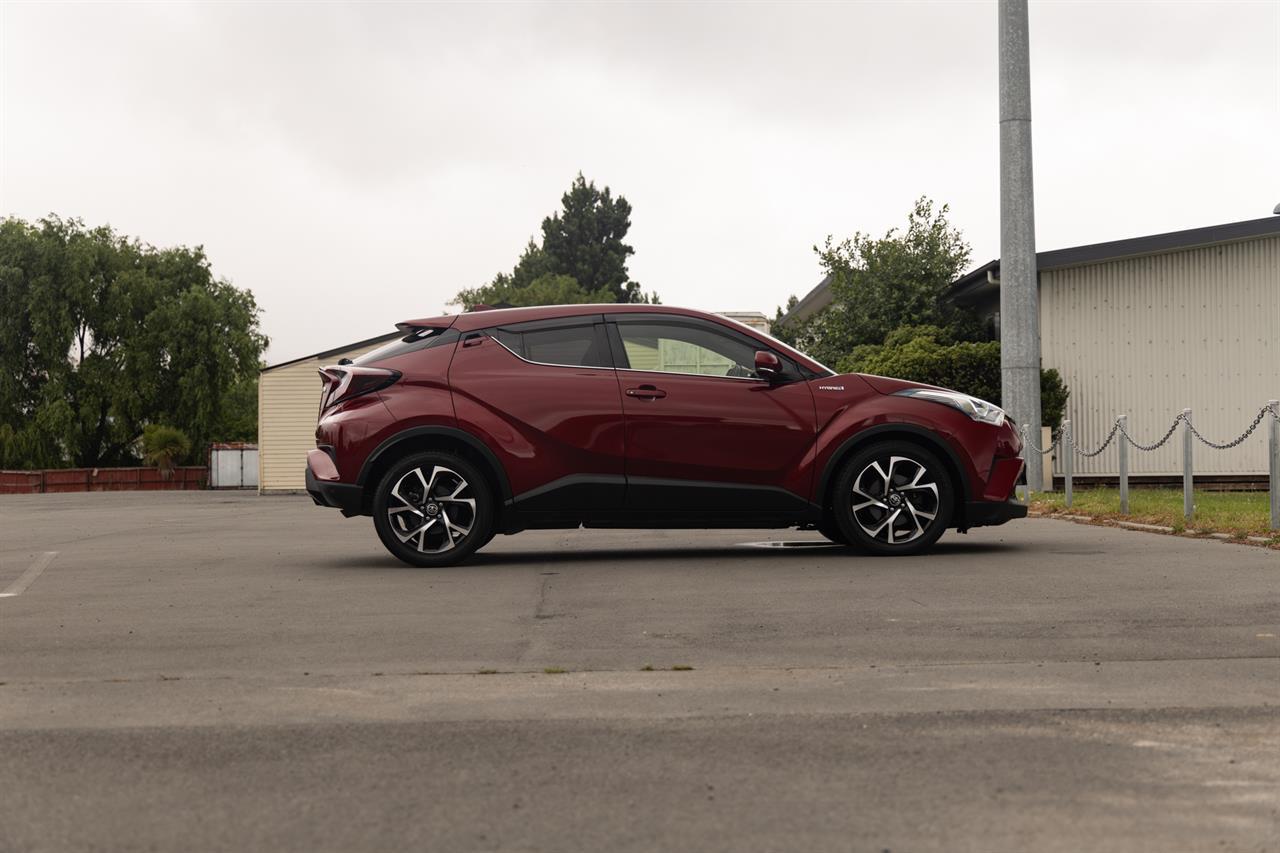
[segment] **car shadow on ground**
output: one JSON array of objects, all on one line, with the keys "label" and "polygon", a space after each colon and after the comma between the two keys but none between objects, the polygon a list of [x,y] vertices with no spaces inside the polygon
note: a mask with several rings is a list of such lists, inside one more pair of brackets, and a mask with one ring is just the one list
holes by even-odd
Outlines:
[{"label": "car shadow on ground", "polygon": [[[945,559],[949,556],[1006,553],[1026,550],[1014,544],[985,541],[941,541],[926,554],[911,558],[887,558],[864,554],[853,549],[816,540],[760,541],[745,541],[731,545],[712,545],[707,547],[637,548],[604,547],[575,549],[570,551],[542,549],[519,550],[483,549],[459,565],[445,568],[480,568],[537,564],[549,567],[566,564],[599,563],[616,564],[645,562],[656,563],[716,560],[750,561],[756,565],[801,560],[840,560],[890,565],[896,560],[907,561]],[[307,561],[311,567],[330,569],[394,569],[417,570],[388,554],[369,554],[356,557],[336,557]]]}]

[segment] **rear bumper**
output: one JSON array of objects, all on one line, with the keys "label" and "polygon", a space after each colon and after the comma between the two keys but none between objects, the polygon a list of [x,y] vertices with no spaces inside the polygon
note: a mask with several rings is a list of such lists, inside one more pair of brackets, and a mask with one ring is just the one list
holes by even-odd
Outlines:
[{"label": "rear bumper", "polygon": [[332,460],[324,450],[318,449],[309,452],[305,475],[305,486],[316,505],[340,509],[344,516],[349,517],[361,514],[363,505],[363,486],[336,482],[337,472]]},{"label": "rear bumper", "polygon": [[975,527],[1001,525],[1013,519],[1026,517],[1028,513],[1028,505],[1012,496],[1009,500],[1001,502],[989,501],[967,502],[965,506],[965,529]]}]

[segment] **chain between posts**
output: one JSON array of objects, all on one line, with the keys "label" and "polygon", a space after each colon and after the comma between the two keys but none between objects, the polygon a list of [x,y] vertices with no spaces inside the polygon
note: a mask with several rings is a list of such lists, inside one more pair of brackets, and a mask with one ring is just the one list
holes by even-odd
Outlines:
[{"label": "chain between posts", "polygon": [[1049,454],[1064,443],[1072,451],[1061,459],[1063,466],[1065,504],[1070,508],[1072,500],[1072,455],[1089,458],[1099,456],[1115,439],[1118,433],[1121,437],[1121,513],[1128,514],[1127,490],[1128,468],[1126,457],[1127,445],[1146,452],[1152,452],[1166,444],[1174,435],[1180,422],[1186,425],[1183,444],[1184,454],[1184,514],[1189,522],[1194,511],[1192,492],[1192,437],[1212,449],[1225,450],[1237,447],[1249,438],[1269,415],[1272,419],[1268,450],[1270,474],[1271,529],[1280,531],[1280,401],[1271,400],[1262,406],[1246,430],[1233,440],[1220,443],[1208,439],[1195,428],[1189,408],[1178,414],[1160,439],[1151,444],[1143,444],[1135,440],[1126,429],[1127,416],[1118,416],[1103,443],[1096,450],[1086,451],[1076,447],[1070,420],[1066,420],[1048,448],[1039,448],[1027,433],[1025,426],[1021,429],[1024,448],[1041,455]]},{"label": "chain between posts", "polygon": [[1224,450],[1236,447],[1248,438],[1256,429],[1268,413],[1280,417],[1270,402],[1262,407],[1245,432],[1235,439],[1221,444],[1213,442],[1207,439],[1196,430],[1189,416],[1184,418],[1191,433],[1204,444],[1215,449]]},{"label": "chain between posts", "polygon": [[1063,434],[1061,430],[1055,435],[1049,447],[1044,449],[1040,448],[1031,440],[1025,425],[1021,425],[1020,430],[1022,437],[1024,447],[1029,449],[1041,455],[1045,455],[1053,452],[1059,446]]},{"label": "chain between posts", "polygon": [[[1176,416],[1170,426],[1160,439],[1149,445],[1140,443],[1132,437],[1117,418],[1111,430],[1101,446],[1093,451],[1081,450],[1072,443],[1072,450],[1081,457],[1090,458],[1100,455],[1110,444],[1118,432],[1132,446],[1141,451],[1151,452],[1159,448],[1169,441],[1175,433],[1179,423],[1185,421],[1193,436],[1206,445],[1214,449],[1225,450],[1234,448],[1249,438],[1269,413],[1274,417],[1280,418],[1280,413],[1270,403],[1262,407],[1249,426],[1240,436],[1228,442],[1216,443],[1206,438],[1195,428],[1189,415],[1181,413]],[[1050,452],[1057,447],[1062,437],[1061,431],[1049,449],[1041,450],[1031,443],[1027,442],[1031,449],[1042,454]]]}]

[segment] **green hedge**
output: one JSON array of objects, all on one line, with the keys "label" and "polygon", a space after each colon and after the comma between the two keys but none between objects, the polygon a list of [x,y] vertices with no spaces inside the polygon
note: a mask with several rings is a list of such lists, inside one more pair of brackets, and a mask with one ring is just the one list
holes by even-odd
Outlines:
[{"label": "green hedge", "polygon": [[[935,385],[963,392],[997,404],[1001,403],[1000,345],[998,341],[984,342],[953,342],[945,331],[934,327],[903,327],[889,334],[884,345],[858,347],[836,366],[842,372],[857,372],[888,376]],[[1057,430],[1061,425],[1069,392],[1056,369],[1041,370],[1041,393],[1042,423]]]}]

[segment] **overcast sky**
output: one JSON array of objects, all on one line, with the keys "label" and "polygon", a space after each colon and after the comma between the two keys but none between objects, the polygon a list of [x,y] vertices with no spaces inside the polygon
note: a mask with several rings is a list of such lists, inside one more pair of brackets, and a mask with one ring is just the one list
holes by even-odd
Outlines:
[{"label": "overcast sky", "polygon": [[[579,170],[633,204],[631,275],[665,302],[713,310],[772,310],[790,294],[806,293],[821,277],[811,248],[828,234],[879,233],[900,222],[920,194],[949,203],[980,264],[998,254],[996,3],[649,4],[22,4],[0,2],[0,214],[34,219],[50,212],[116,228],[156,245],[203,244],[219,275],[255,292],[275,362],[383,333],[400,319],[438,314],[454,293],[508,269]],[[1266,216],[1280,200],[1280,2],[1032,2],[1030,6],[1037,247],[1046,249]]]}]

